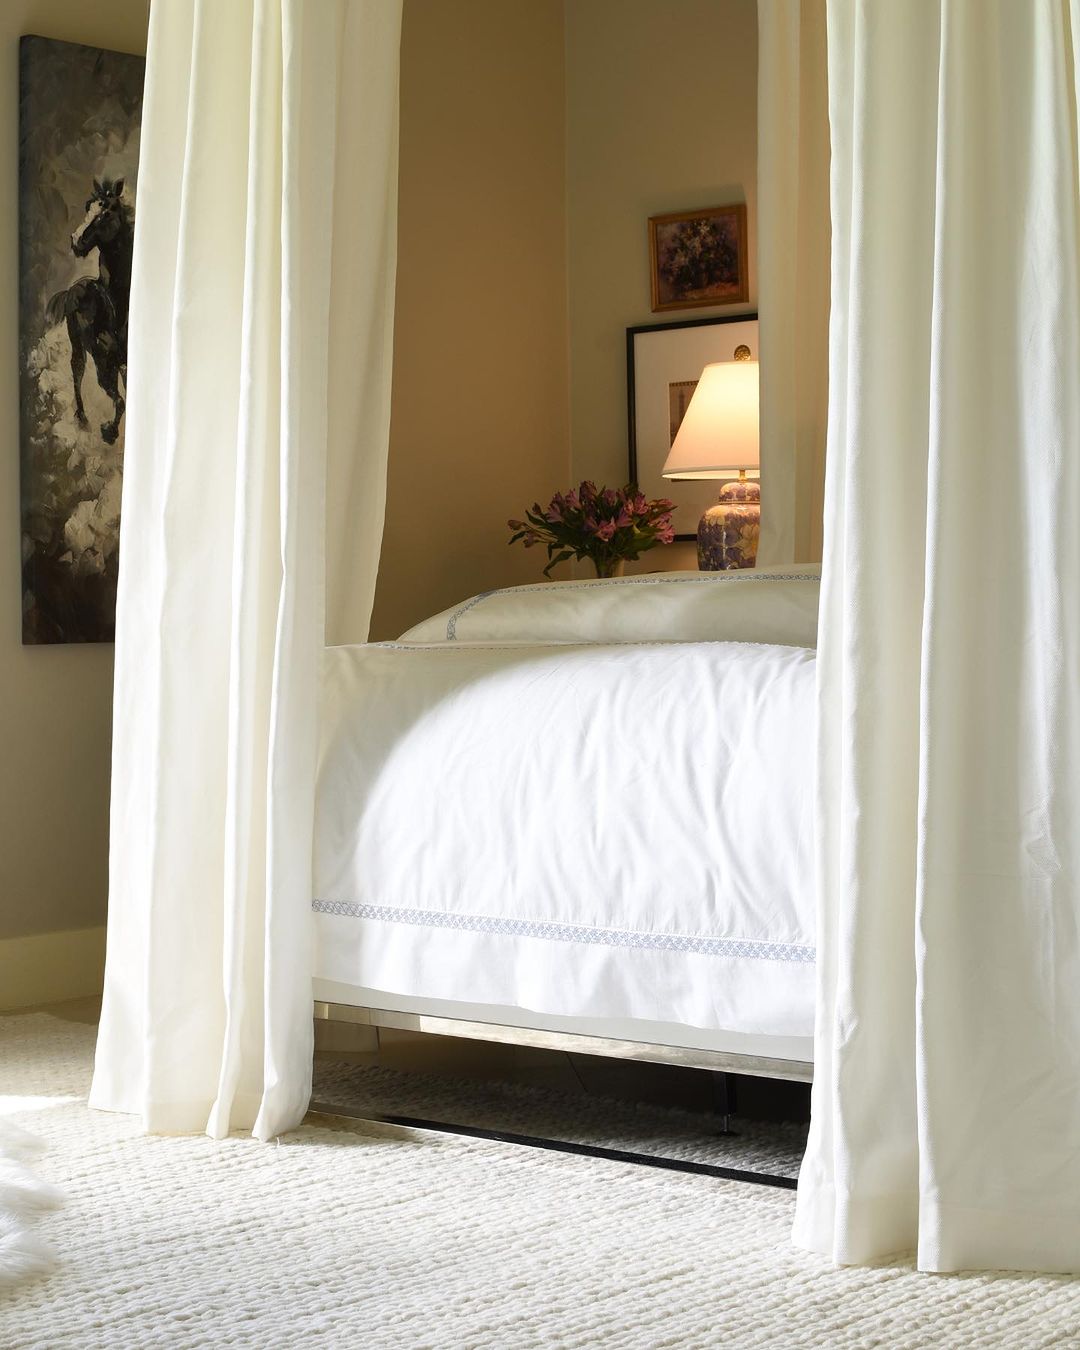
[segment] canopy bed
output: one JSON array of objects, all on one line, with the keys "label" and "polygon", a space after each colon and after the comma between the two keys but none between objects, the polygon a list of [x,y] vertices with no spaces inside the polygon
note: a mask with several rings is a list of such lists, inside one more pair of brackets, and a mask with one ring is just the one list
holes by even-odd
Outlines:
[{"label": "canopy bed", "polygon": [[[821,391],[795,339],[821,286],[822,167],[831,155],[828,448],[819,639],[807,635],[808,576],[610,582],[478,597],[391,644],[351,647],[368,632],[383,512],[393,344],[400,7],[396,0],[179,0],[152,7],[130,318],[131,382],[116,638],[108,960],[92,1105],[137,1113],[150,1131],[250,1129],[267,1140],[301,1121],[310,1101],[312,972],[320,1002],[375,1007],[375,1015],[507,1026],[808,1066],[813,1026],[814,1107],[794,1226],[795,1242],[843,1264],[917,1248],[919,1269],[1080,1270],[1080,379],[1080,204],[1076,99],[1080,1],[928,0],[920,4],[760,0],[762,478],[769,481],[759,561],[789,563],[814,536]],[[829,139],[821,123],[827,17]],[[751,595],[753,624],[722,626]]]},{"label": "canopy bed", "polygon": [[321,1014],[371,1023],[579,1048],[605,1053],[805,1080],[812,1076],[814,961],[812,822],[817,568],[803,567],[541,584],[478,595],[408,631],[398,642],[328,648],[323,664],[323,719],[315,825],[315,992]]}]

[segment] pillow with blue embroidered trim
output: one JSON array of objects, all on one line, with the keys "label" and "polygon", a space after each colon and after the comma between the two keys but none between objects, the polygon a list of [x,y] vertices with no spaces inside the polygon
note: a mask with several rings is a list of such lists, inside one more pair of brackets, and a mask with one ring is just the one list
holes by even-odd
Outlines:
[{"label": "pillow with blue embroidered trim", "polygon": [[402,635],[400,641],[411,643],[467,642],[472,643],[734,641],[816,647],[820,570],[819,564],[712,572],[672,572],[615,578],[548,582],[495,590],[477,595],[417,624]]}]

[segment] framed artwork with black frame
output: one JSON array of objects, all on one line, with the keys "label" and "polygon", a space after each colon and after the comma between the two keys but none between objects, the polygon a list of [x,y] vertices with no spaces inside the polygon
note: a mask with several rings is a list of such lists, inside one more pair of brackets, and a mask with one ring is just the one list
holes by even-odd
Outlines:
[{"label": "framed artwork with black frame", "polygon": [[661,470],[705,364],[733,360],[735,348],[743,343],[750,348],[753,358],[758,359],[758,322],[756,313],[728,316],[633,327],[626,329],[629,477],[648,498],[667,497],[676,503],[673,519],[677,540],[694,541],[700,516],[716,501],[718,484],[708,481],[670,481],[663,478]]}]

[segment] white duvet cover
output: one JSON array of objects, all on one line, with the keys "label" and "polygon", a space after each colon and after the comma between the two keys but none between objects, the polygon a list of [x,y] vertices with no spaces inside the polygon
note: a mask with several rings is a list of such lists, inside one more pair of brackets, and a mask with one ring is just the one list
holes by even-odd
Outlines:
[{"label": "white duvet cover", "polygon": [[396,994],[522,1008],[558,1016],[634,1020],[782,1036],[809,1037],[813,1030],[814,940],[811,838],[815,655],[804,647],[739,642],[577,643],[562,638],[530,644],[510,625],[504,642],[449,640],[331,648],[325,654],[323,739],[319,777],[315,868],[319,979]]}]

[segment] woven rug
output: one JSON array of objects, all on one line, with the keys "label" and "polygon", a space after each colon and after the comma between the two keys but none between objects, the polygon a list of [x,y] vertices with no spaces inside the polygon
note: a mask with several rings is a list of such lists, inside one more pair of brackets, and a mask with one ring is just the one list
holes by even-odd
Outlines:
[{"label": "woven rug", "polygon": [[411,1117],[457,1125],[473,1126],[651,1156],[658,1156],[796,1179],[806,1143],[807,1125],[755,1121],[739,1116],[733,1123],[733,1133],[722,1134],[719,1118],[701,1113],[621,1100],[609,1096],[567,1092],[500,1082],[471,1081],[449,1075],[408,1073],[321,1058],[315,1064],[312,1100],[352,1112]]},{"label": "woven rug", "polygon": [[66,1193],[66,1205],[39,1223],[59,1255],[56,1271],[0,1297],[0,1346],[14,1350],[93,1350],[97,1347],[327,1347],[331,1350],[505,1350],[597,1346],[643,1350],[682,1347],[890,1347],[950,1350],[954,1348],[1080,1346],[1080,1280],[1013,1275],[919,1276],[905,1260],[866,1269],[839,1270],[790,1246],[792,1193],[487,1142],[361,1126],[347,1131],[309,1124],[274,1146],[243,1139],[147,1138],[131,1120],[85,1109],[94,1040],[92,1029],[37,1015],[0,1017],[0,1112],[47,1142],[37,1170]]}]

